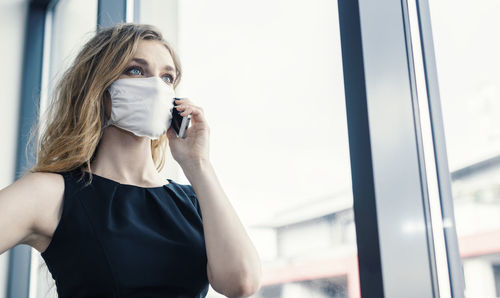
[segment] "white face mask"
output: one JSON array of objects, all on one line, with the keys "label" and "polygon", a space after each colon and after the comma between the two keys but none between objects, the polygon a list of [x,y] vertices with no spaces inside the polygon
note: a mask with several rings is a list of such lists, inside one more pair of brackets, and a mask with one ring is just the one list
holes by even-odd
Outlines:
[{"label": "white face mask", "polygon": [[156,139],[164,133],[170,127],[172,118],[173,99],[175,95],[173,88],[160,78],[156,77],[149,77],[147,78],[130,78],[118,79],[109,86],[108,90],[111,96],[111,116],[104,127],[111,125],[118,127],[131,132],[138,136]]}]

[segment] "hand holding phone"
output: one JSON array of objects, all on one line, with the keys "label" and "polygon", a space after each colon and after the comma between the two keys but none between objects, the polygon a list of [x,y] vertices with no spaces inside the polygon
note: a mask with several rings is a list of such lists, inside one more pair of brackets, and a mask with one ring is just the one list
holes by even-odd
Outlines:
[{"label": "hand holding phone", "polygon": [[175,107],[178,104],[174,101],[176,100],[180,100],[180,98],[173,98],[174,102],[174,106],[172,109],[172,120],[171,124],[173,127],[177,135],[177,137],[185,138],[186,136],[186,132],[189,126],[191,115],[185,116],[186,117],[181,116]]}]

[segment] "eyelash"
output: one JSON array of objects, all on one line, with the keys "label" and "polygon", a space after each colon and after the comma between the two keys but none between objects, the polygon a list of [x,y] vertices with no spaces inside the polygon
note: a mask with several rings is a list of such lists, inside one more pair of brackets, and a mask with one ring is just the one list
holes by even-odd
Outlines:
[{"label": "eyelash", "polygon": [[[131,67],[127,67],[124,72],[125,74],[134,75],[129,73],[129,72],[134,69],[138,69],[141,73],[141,75],[145,73],[144,72],[142,68],[143,67],[137,66],[129,66]],[[167,82],[169,83],[173,83],[175,80],[173,76],[169,74],[168,75],[170,78],[171,82]]]}]

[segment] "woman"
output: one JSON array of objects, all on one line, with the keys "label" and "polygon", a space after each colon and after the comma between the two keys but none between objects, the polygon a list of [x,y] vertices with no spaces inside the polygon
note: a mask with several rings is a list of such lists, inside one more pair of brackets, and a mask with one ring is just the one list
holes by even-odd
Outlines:
[{"label": "woman", "polygon": [[[49,121],[40,138],[36,163],[29,173],[0,191],[0,230],[9,232],[0,234],[0,254],[19,244],[27,244],[40,251],[56,283],[59,297],[205,297],[209,282],[216,291],[229,297],[248,297],[260,288],[261,270],[259,256],[221,186],[209,159],[209,128],[202,109],[187,98],[177,100],[178,107],[173,106],[173,93],[181,78],[181,69],[177,56],[158,30],[149,25],[121,24],[99,31],[83,48],[58,84],[48,114]],[[190,183],[186,185],[163,179],[159,173],[164,163],[166,142]],[[192,123],[185,138],[179,138],[170,125],[173,107],[183,116],[191,115]]]}]

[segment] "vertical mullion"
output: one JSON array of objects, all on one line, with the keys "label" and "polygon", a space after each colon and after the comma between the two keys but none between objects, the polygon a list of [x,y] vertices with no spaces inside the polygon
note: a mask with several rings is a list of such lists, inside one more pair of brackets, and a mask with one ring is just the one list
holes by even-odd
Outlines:
[{"label": "vertical mullion", "polygon": [[428,178],[425,171],[424,152],[416,94],[412,52],[408,45],[408,17],[403,0],[339,0],[339,13],[350,152],[356,226],[361,291],[362,297],[439,297],[435,281],[436,271],[431,223],[428,210]]},{"label": "vertical mullion", "polygon": [[[421,176],[422,181],[428,181],[427,172],[425,168],[426,163],[424,154],[424,142],[422,132],[423,128],[420,121],[422,112],[420,109],[417,88],[417,82],[416,65],[412,62],[414,59],[412,35],[410,22],[410,18],[407,0],[401,0],[403,20],[405,31],[408,64],[411,89],[413,100],[413,105],[415,120],[415,130],[417,137],[417,146],[419,153],[419,164],[424,165],[421,169]],[[423,202],[426,221],[425,223],[427,230],[429,260],[436,260],[434,241],[434,237],[432,228],[431,209],[429,202],[429,188],[427,183],[422,183]],[[435,261],[430,261],[431,270],[430,270],[434,293],[439,293],[438,279],[437,275],[437,267]]]},{"label": "vertical mullion", "polygon": [[353,198],[357,244],[360,285],[362,297],[384,297],[378,227],[378,223],[375,202],[375,196],[369,131],[368,110],[366,98],[365,79],[362,50],[360,21],[358,1],[338,0],[342,57],[344,77],[350,158],[352,180]]},{"label": "vertical mullion", "polygon": [[444,232],[448,262],[448,268],[451,287],[452,297],[464,297],[464,289],[465,285],[462,261],[459,253],[454,214],[453,201],[451,187],[451,176],[449,170],[442,115],[435,59],[432,31],[430,19],[429,5],[427,0],[415,0],[417,3],[417,8],[420,30],[420,34],[423,59],[427,90],[427,94],[434,150],[437,176],[439,192],[441,200],[441,209],[444,226]]},{"label": "vertical mullion", "polygon": [[[27,15],[23,58],[22,79],[19,118],[19,126],[17,148],[15,180],[21,178],[28,169],[31,168],[31,162],[26,154],[26,149],[30,155],[33,153],[27,146],[31,128],[38,120],[38,110],[40,102],[40,97],[43,57],[44,35],[46,11],[49,1],[31,1],[28,7],[28,11]],[[10,249],[9,258],[7,290],[7,298],[29,298],[31,257],[32,248],[26,245],[22,244]]]}]

